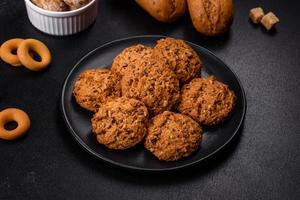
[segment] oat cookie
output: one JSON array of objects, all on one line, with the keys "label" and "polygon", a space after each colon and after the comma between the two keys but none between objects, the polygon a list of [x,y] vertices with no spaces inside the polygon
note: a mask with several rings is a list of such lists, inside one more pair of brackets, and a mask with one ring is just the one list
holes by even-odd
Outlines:
[{"label": "oat cookie", "polygon": [[73,94],[78,104],[82,107],[88,110],[95,112],[97,111],[101,104],[107,101],[121,96],[121,88],[120,83],[117,77],[112,74],[110,70],[106,69],[88,69],[79,75],[79,77],[76,82],[74,87]]},{"label": "oat cookie", "polygon": [[171,110],[178,101],[180,96],[179,86],[179,82],[175,74],[170,70],[162,65],[158,60],[149,59],[141,63],[139,70],[134,71],[134,73],[130,72],[125,73],[121,82],[122,88],[122,95],[131,98],[135,98],[142,101],[146,105],[150,112],[150,113],[155,115],[160,113],[166,110]]},{"label": "oat cookie", "polygon": [[123,76],[125,72],[139,67],[141,61],[152,56],[152,48],[139,44],[124,49],[121,53],[117,55],[113,62],[111,70],[115,73],[120,76]]},{"label": "oat cookie", "polygon": [[214,125],[219,123],[225,120],[229,115],[232,111],[235,105],[236,97],[233,91],[229,89],[227,85],[220,82],[216,80],[215,76],[210,76],[208,79],[200,78],[193,79],[190,83],[185,85],[182,90],[181,95],[181,102],[178,109],[182,113],[188,115],[201,124],[208,125]]},{"label": "oat cookie", "polygon": [[88,4],[91,0],[63,0],[65,3],[66,4],[70,7],[70,10],[75,10],[80,8]]},{"label": "oat cookie", "polygon": [[153,48],[153,56],[158,59],[163,61],[165,65],[169,67],[170,69],[174,71],[181,83],[187,83],[192,79],[198,74],[202,67],[202,63],[197,53],[188,45],[182,40],[170,38],[166,38],[157,41],[157,45]]},{"label": "oat cookie", "polygon": [[125,97],[121,97],[103,104],[99,109],[97,113],[95,113],[91,121],[92,123],[93,132],[97,138],[97,141],[102,144],[111,149],[126,149],[132,147],[143,140],[147,132],[148,113],[147,109],[144,104],[140,101],[134,99],[130,99]]},{"label": "oat cookie", "polygon": [[41,8],[46,10],[53,11],[61,12],[68,11],[68,7],[63,0],[31,0],[34,4]]},{"label": "oat cookie", "polygon": [[188,156],[198,149],[202,139],[202,129],[199,124],[189,117],[182,114],[166,111],[154,117],[149,124],[148,133],[145,140],[145,148],[154,154],[159,160],[170,161],[175,161]]}]

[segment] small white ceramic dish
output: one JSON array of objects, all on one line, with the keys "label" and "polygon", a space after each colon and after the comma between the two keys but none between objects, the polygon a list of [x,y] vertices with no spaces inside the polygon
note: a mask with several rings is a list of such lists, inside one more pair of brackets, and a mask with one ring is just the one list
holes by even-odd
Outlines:
[{"label": "small white ceramic dish", "polygon": [[62,12],[49,11],[41,8],[32,3],[31,0],[25,0],[25,3],[27,11],[28,17],[33,26],[45,33],[52,35],[62,36],[75,34],[84,30],[90,26],[95,20],[97,16],[97,0],[92,0],[86,5],[78,9],[70,11]]}]

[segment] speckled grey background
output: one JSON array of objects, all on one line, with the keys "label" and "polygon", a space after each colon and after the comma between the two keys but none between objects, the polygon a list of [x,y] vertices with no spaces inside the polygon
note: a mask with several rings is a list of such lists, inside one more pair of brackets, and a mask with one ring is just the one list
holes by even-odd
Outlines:
[{"label": "speckled grey background", "polygon": [[[195,31],[188,16],[174,24],[161,24],[155,21],[145,13],[131,0],[99,0],[99,13],[96,23],[85,32],[71,37],[53,37],[42,34],[31,26],[27,18],[23,0],[1,0],[0,5],[0,43],[14,37],[36,38],[45,41],[52,51],[54,59],[50,68],[46,72],[35,73],[22,69],[14,69],[0,61],[0,109],[13,106],[19,107],[27,111],[31,117],[33,126],[25,138],[14,142],[0,141],[0,200],[15,199],[142,199],[271,199],[300,199],[300,155],[299,151],[300,135],[300,28],[299,1],[295,0],[253,0],[235,1],[236,11],[235,21],[229,34],[215,38],[205,38]],[[89,51],[111,40],[141,34],[161,34],[185,39],[208,48],[221,58],[236,72],[244,86],[247,95],[248,107],[243,130],[231,145],[219,154],[208,161],[191,169],[167,174],[142,174],[119,170],[96,160],[81,149],[72,138],[63,124],[58,106],[60,91],[64,78],[77,60]],[[276,31],[268,33],[260,27],[251,24],[247,17],[249,9],[259,5],[266,10],[275,12],[281,21]]]}]

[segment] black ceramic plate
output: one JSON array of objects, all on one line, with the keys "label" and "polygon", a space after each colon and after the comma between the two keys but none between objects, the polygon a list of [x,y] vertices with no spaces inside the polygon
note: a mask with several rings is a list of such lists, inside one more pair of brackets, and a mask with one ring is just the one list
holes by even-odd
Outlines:
[{"label": "black ceramic plate", "polygon": [[118,40],[108,43],[92,51],[85,56],[76,64],[67,77],[63,86],[61,102],[63,116],[72,135],[81,146],[90,153],[100,159],[114,165],[130,169],[149,171],[162,171],[178,169],[198,163],[211,156],[220,150],[230,142],[241,126],[245,115],[246,105],[245,93],[240,82],[235,74],[231,69],[212,53],[204,48],[192,43],[188,43],[201,57],[205,66],[202,71],[202,75],[206,76],[211,74],[217,77],[217,79],[229,85],[235,93],[237,97],[237,103],[234,111],[231,117],[225,122],[213,128],[206,129],[203,136],[203,140],[198,151],[188,157],[178,161],[172,162],[164,162],[160,161],[140,145],[124,151],[117,151],[108,149],[102,145],[98,144],[94,136],[91,131],[91,127],[90,120],[93,114],[86,111],[76,104],[72,92],[75,81],[78,75],[85,70],[89,68],[93,68],[97,66],[110,66],[115,56],[125,48],[138,43],[144,44],[150,46],[154,46],[156,42],[162,36],[141,36]]}]

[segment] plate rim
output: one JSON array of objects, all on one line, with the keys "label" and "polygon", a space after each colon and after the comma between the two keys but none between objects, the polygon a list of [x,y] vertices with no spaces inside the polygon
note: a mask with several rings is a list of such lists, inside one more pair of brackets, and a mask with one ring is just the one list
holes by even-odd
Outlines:
[{"label": "plate rim", "polygon": [[205,51],[209,54],[214,57],[226,67],[235,77],[241,89],[242,94],[243,108],[243,112],[238,125],[234,132],[231,136],[225,143],[209,154],[195,161],[178,166],[174,167],[170,167],[158,169],[138,167],[120,163],[110,159],[106,158],[92,150],[76,133],[76,132],[72,127],[70,122],[68,119],[64,104],[65,97],[64,96],[66,90],[66,86],[70,77],[73,73],[73,72],[79,65],[83,60],[98,50],[105,47],[117,42],[135,39],[142,38],[164,38],[172,36],[158,35],[138,35],[136,36],[132,36],[113,40],[105,43],[101,45],[90,51],[80,58],[74,65],[64,80],[61,91],[60,106],[61,113],[63,117],[63,120],[69,131],[73,136],[76,142],[87,152],[91,155],[100,160],[106,163],[120,168],[139,171],[150,172],[155,172],[172,171],[181,169],[193,166],[202,162],[210,157],[211,157],[219,152],[232,141],[239,131],[244,121],[247,107],[246,94],[242,84],[239,78],[235,72],[221,59],[212,52],[206,48],[194,43],[181,39],[190,45],[195,46]]}]

